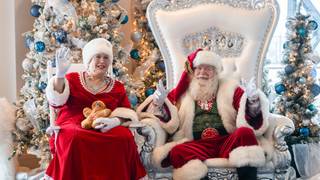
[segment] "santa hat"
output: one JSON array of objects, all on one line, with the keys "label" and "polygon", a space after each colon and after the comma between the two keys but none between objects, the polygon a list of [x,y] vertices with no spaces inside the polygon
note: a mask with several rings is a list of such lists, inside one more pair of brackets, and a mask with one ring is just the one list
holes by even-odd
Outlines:
[{"label": "santa hat", "polygon": [[197,49],[197,50],[189,55],[186,62],[185,63],[185,69],[182,74],[180,79],[175,89],[172,90],[168,95],[169,100],[174,104],[178,101],[181,96],[185,93],[189,86],[190,82],[190,78],[189,74],[193,73],[195,67],[200,66],[198,65],[205,64],[210,65],[215,67],[218,74],[222,71],[222,68],[221,57],[212,52],[207,50]]},{"label": "santa hat", "polygon": [[95,38],[97,39],[93,39],[90,41],[84,46],[82,51],[83,63],[87,68],[91,60],[96,54],[103,53],[109,55],[110,65],[112,65],[113,57],[112,44],[107,40],[103,38]]}]

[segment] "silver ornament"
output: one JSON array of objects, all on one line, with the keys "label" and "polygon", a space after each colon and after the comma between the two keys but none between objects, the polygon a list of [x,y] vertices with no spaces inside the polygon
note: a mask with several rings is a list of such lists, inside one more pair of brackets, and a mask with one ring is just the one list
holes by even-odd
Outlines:
[{"label": "silver ornament", "polygon": [[22,63],[22,65],[23,69],[27,72],[29,72],[29,73],[34,71],[34,66],[33,68],[34,61],[28,58],[25,58]]},{"label": "silver ornament", "polygon": [[142,35],[141,32],[137,31],[133,31],[135,32],[132,32],[131,36],[131,40],[136,43],[140,41],[142,39]]}]

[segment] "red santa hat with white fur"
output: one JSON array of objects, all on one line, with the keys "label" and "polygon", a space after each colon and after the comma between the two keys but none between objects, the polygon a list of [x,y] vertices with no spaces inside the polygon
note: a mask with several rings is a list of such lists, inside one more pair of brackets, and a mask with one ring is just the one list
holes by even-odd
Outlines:
[{"label": "red santa hat with white fur", "polygon": [[112,65],[113,59],[113,55],[112,44],[107,40],[103,38],[95,38],[90,41],[84,46],[82,50],[83,63],[87,68],[91,60],[96,54],[103,53],[109,55],[110,65]]},{"label": "red santa hat with white fur", "polygon": [[174,104],[178,101],[181,96],[185,93],[189,86],[191,80],[189,74],[193,74],[194,68],[202,64],[210,65],[215,67],[218,74],[222,71],[222,66],[221,57],[217,55],[211,51],[201,49],[197,49],[197,50],[189,55],[186,62],[185,63],[185,68],[177,85],[168,95],[169,100]]}]

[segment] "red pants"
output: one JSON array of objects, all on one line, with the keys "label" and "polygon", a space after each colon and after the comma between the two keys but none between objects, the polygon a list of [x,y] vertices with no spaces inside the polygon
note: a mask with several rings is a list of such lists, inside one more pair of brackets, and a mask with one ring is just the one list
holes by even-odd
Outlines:
[{"label": "red pants", "polygon": [[231,134],[223,136],[219,136],[212,138],[196,140],[177,145],[171,150],[169,154],[162,162],[162,167],[167,167],[171,165],[175,168],[180,168],[189,161],[193,159],[198,159],[202,161],[211,158],[228,158],[231,151],[239,146],[243,146],[258,145],[258,143],[252,129],[243,127],[237,129]]}]

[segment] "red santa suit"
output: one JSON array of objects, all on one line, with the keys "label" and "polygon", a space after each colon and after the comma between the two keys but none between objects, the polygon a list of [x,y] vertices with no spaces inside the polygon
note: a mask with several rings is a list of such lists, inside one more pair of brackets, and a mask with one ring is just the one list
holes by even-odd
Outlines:
[{"label": "red santa suit", "polygon": [[[133,136],[130,130],[125,126],[132,121],[137,121],[137,116],[135,112],[130,109],[130,105],[124,87],[121,83],[110,78],[107,80],[108,85],[106,89],[98,93],[93,93],[86,87],[83,72],[78,73],[71,73],[66,75],[65,86],[64,92],[60,94],[53,90],[53,78],[50,82],[47,88],[47,95],[49,103],[54,106],[59,107],[59,113],[55,123],[60,129],[59,133],[54,136],[50,137],[50,145],[53,157],[46,171],[47,179],[62,180],[86,180],[90,179],[95,180],[136,180],[145,176],[146,174],[141,162]],[[113,111],[111,116],[128,119],[129,121],[104,133],[96,130],[89,130],[81,128],[81,121],[85,118],[82,112],[85,107],[90,107],[93,102],[98,100],[103,101],[109,109]]]},{"label": "red santa suit", "polygon": [[[219,79],[219,86],[215,100],[217,110],[226,133],[224,134],[218,134],[210,132],[209,136],[195,140],[193,129],[197,103],[192,97],[188,88],[190,80],[187,72],[193,69],[192,64],[197,52],[189,56],[186,67],[187,71],[183,72],[177,87],[171,91],[165,101],[165,105],[170,117],[168,121],[164,121],[158,117],[146,112],[147,107],[152,103],[153,99],[152,97],[147,98],[145,102],[140,105],[137,111],[144,122],[156,128],[158,141],[152,155],[154,164],[160,168],[172,165],[175,169],[173,173],[174,179],[199,179],[205,176],[207,172],[207,166],[224,167],[236,167],[251,166],[256,167],[264,165],[266,161],[265,152],[260,145],[259,139],[266,131],[268,127],[269,106],[268,101],[264,94],[258,90],[258,92],[261,108],[261,115],[253,119],[247,115],[246,111],[247,95],[236,79]],[[170,135],[172,142],[165,143]],[[218,64],[212,64],[217,68]]]}]

